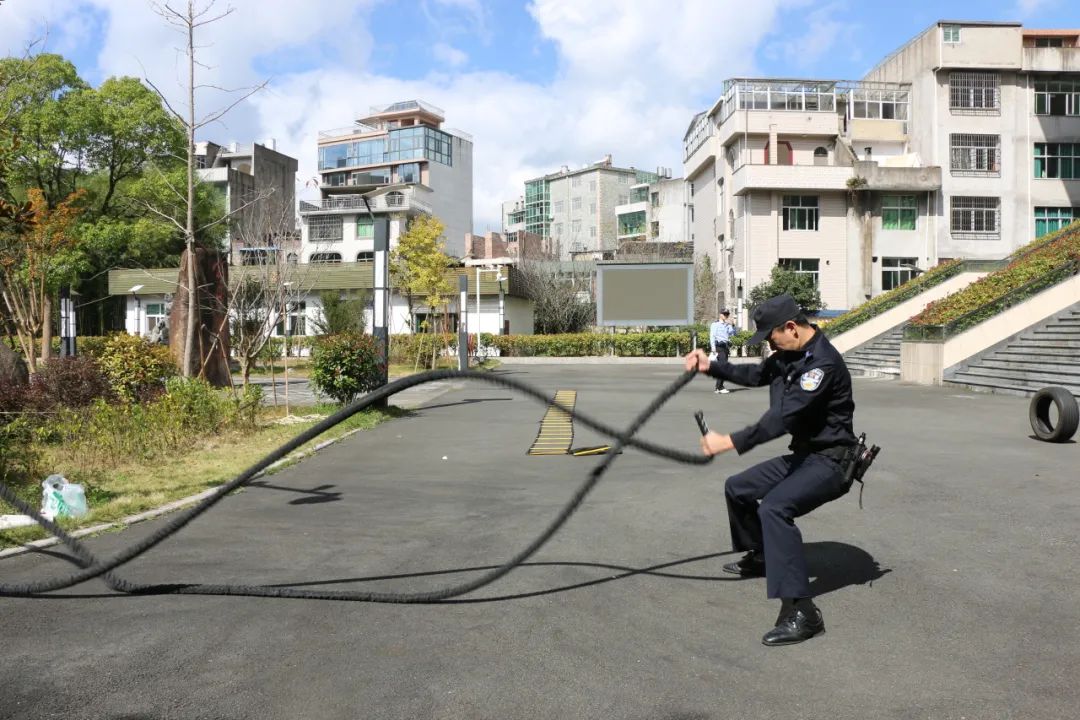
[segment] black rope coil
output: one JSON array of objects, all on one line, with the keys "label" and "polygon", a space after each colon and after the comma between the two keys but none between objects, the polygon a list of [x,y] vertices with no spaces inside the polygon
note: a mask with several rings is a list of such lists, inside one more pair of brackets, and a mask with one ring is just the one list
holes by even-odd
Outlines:
[{"label": "black rope coil", "polygon": [[[622,448],[630,446],[659,457],[687,464],[704,465],[713,459],[701,454],[683,452],[634,438],[644,423],[696,375],[696,371],[687,371],[655,397],[626,430],[619,430],[566,407],[529,385],[497,374],[468,370],[436,370],[396,380],[361,398],[282,445],[189,510],[179,514],[145,539],[123,550],[107,560],[99,560],[78,540],[17,496],[11,488],[0,482],[0,497],[34,520],[56,537],[75,555],[70,560],[81,568],[68,576],[21,584],[0,584],[0,596],[31,597],[67,588],[100,577],[115,591],[131,594],[182,594],[223,595],[391,603],[433,603],[469,593],[497,580],[524,562],[538,550],[563,526],[608,469]],[[155,547],[215,505],[226,495],[248,483],[269,466],[312,439],[357,413],[405,389],[430,382],[449,379],[467,379],[489,383],[518,391],[547,405],[561,409],[586,426],[617,441],[546,529],[524,549],[503,564],[470,581],[434,591],[409,593],[305,590],[265,585],[211,584],[143,584],[127,581],[111,572]]]}]

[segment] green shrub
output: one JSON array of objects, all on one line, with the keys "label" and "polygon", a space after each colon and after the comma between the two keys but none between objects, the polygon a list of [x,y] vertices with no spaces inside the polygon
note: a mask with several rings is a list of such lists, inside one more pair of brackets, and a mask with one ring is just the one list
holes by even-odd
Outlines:
[{"label": "green shrub", "polygon": [[203,379],[193,378],[172,377],[165,381],[165,393],[157,403],[166,414],[175,416],[180,428],[186,431],[201,434],[218,432],[231,417],[231,404],[229,399]]},{"label": "green shrub", "polygon": [[[27,418],[18,418],[0,426],[0,481],[16,489],[30,487],[36,494],[40,489],[34,489],[39,477],[44,477],[41,471],[41,453],[34,441],[34,429]],[[0,507],[7,507],[1,501]],[[33,497],[26,497],[28,501]]]},{"label": "green shrub", "polygon": [[[1080,225],[1074,224],[1056,233],[1051,241],[1046,242],[1041,238],[1028,246],[1034,250],[1020,249],[1009,265],[1002,269],[987,275],[957,292],[928,305],[923,311],[910,320],[912,326],[944,325],[1002,298],[1017,289],[1044,277],[1045,283],[1035,282],[1031,290],[1032,294],[1064,278],[1068,273],[1053,272],[1070,262],[1080,258]],[[985,317],[992,317],[997,311],[988,308]]]},{"label": "green shrub", "polygon": [[166,379],[175,375],[177,368],[167,347],[151,343],[143,337],[121,334],[109,337],[105,342],[98,362],[115,395],[124,402],[139,402],[151,399],[164,392]]},{"label": "green shrub", "polygon": [[963,261],[959,258],[938,265],[904,284],[878,295],[846,313],[821,324],[823,331],[830,337],[834,337],[855,327],[893,308],[930,288],[938,285],[961,272],[963,268]]},{"label": "green shrub", "polygon": [[[430,368],[433,354],[449,352],[456,353],[457,347],[457,334],[445,333],[417,333],[415,334],[396,334],[390,337],[389,349],[391,362],[412,365],[419,361],[423,368]],[[470,335],[470,343],[474,336]]]},{"label": "green shrub", "polygon": [[346,334],[321,338],[314,351],[310,378],[315,387],[322,393],[342,404],[351,403],[357,396],[371,391],[379,387],[385,370],[380,366],[376,344],[372,336],[353,333]]}]

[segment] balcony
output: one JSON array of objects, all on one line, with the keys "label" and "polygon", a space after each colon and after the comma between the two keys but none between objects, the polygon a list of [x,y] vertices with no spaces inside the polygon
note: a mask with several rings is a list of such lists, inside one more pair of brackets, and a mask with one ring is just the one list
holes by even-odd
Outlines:
[{"label": "balcony", "polygon": [[1023,52],[1023,64],[1022,69],[1026,72],[1080,72],[1080,47],[1046,47],[1042,48],[1024,47]]},{"label": "balcony", "polygon": [[850,166],[781,165],[769,165],[747,164],[737,169],[733,175],[732,192],[737,196],[753,190],[780,190],[803,191],[847,190],[847,181],[853,174]]},{"label": "balcony", "polygon": [[[419,199],[412,189],[389,192],[367,198],[370,209],[374,212],[409,211],[432,214],[433,210],[431,205]],[[329,213],[354,214],[358,211],[366,212],[367,208],[361,195],[346,195],[322,199],[319,203],[300,201],[299,210],[302,215]]]},{"label": "balcony", "polygon": [[201,168],[196,170],[197,175],[202,182],[209,183],[227,183],[229,178],[229,167],[216,167],[214,168]]},{"label": "balcony", "polygon": [[866,184],[861,189],[886,192],[899,191],[936,191],[942,187],[942,169],[938,166],[908,167],[883,167],[874,161],[856,161],[854,165],[854,175],[865,180]]},{"label": "balcony", "polygon": [[647,213],[648,202],[645,200],[635,202],[631,202],[619,205],[615,207],[615,212],[616,216],[619,216],[635,212]]}]

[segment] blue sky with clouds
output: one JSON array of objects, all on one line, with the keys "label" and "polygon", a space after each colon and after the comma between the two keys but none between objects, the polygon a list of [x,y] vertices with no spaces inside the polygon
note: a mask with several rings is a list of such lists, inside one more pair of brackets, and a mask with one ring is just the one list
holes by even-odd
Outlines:
[{"label": "blue sky with clouds", "polygon": [[[302,181],[314,175],[317,130],[346,125],[373,105],[420,97],[446,110],[448,124],[474,136],[475,225],[478,231],[499,228],[499,202],[521,194],[523,180],[565,165],[578,166],[612,153],[617,164],[651,168],[661,165],[680,170],[682,135],[694,112],[714,102],[725,77],[748,75],[857,79],[883,57],[939,19],[1016,20],[1030,27],[1080,27],[1080,4],[1075,0],[920,0],[886,3],[845,0],[587,0],[237,0],[217,0],[216,9],[234,8],[232,14],[204,32],[205,81],[234,87],[270,78],[270,87],[203,134],[220,142],[275,138],[280,149],[300,159]],[[0,51],[15,52],[48,25],[48,48],[72,59],[85,79],[95,84],[114,73],[145,76],[179,99],[177,39],[144,0],[6,0],[0,7]],[[198,103],[209,110],[223,99],[206,95]]]}]

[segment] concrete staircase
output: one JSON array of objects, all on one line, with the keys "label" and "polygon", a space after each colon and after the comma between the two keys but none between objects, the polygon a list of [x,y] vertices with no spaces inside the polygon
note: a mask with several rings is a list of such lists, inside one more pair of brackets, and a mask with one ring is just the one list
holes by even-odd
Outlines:
[{"label": "concrete staircase", "polygon": [[1045,386],[1063,386],[1080,398],[1080,303],[1071,308],[1048,318],[990,349],[969,359],[954,369],[947,371],[944,378],[946,385],[957,385],[980,391],[1028,396]]},{"label": "concrete staircase", "polygon": [[851,374],[869,377],[887,377],[898,378],[900,374],[901,345],[904,325],[902,324],[843,354]]}]

